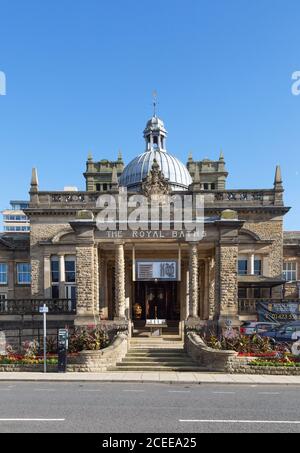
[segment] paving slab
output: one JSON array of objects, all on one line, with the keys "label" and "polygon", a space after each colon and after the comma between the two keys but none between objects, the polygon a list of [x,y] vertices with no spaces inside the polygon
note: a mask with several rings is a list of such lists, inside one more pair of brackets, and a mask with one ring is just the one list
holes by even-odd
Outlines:
[{"label": "paving slab", "polygon": [[181,373],[177,372],[114,372],[92,373],[28,373],[0,372],[0,382],[52,382],[131,382],[166,383],[195,383],[199,384],[203,383],[220,384],[276,385],[300,385],[300,376],[245,375],[235,374],[185,372]]}]

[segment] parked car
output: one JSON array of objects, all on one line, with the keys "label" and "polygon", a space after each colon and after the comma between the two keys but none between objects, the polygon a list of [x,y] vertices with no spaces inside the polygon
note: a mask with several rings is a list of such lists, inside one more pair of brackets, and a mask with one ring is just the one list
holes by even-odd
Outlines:
[{"label": "parked car", "polygon": [[262,336],[271,338],[272,339],[276,342],[286,342],[290,343],[295,341],[300,338],[300,321],[294,321],[289,323],[288,323],[274,328],[269,331],[266,331],[261,334]]},{"label": "parked car", "polygon": [[246,335],[248,336],[252,335],[257,334],[261,335],[263,332],[270,331],[274,328],[279,326],[279,324],[275,322],[260,322],[244,321],[240,328],[240,332],[242,335]]}]

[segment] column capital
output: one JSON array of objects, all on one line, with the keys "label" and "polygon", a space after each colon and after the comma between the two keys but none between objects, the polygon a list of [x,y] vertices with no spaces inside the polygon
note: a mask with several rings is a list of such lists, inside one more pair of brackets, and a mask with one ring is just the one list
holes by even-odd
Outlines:
[{"label": "column capital", "polygon": [[125,241],[121,240],[118,240],[114,241],[114,244],[116,247],[121,246],[125,246]]}]

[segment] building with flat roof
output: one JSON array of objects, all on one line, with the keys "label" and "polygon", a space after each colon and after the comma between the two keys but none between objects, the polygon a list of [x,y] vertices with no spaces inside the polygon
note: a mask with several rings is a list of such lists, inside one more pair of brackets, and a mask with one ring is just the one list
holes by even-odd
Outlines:
[{"label": "building with flat roof", "polygon": [[3,231],[6,233],[28,233],[30,230],[30,224],[29,219],[23,211],[29,207],[29,201],[17,200],[11,200],[10,203],[10,208],[2,211],[3,219]]}]

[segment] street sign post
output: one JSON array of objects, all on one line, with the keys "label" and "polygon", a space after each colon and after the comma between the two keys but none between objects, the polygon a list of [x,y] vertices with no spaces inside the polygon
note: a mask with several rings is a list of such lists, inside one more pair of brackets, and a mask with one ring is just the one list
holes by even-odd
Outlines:
[{"label": "street sign post", "polygon": [[42,315],[43,313],[43,327],[44,345],[44,373],[47,373],[47,321],[46,317],[48,312],[49,312],[49,308],[48,308],[45,303],[43,306],[39,308],[39,311]]}]

